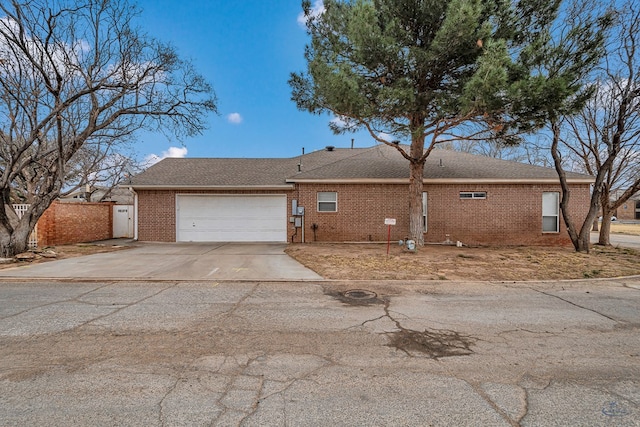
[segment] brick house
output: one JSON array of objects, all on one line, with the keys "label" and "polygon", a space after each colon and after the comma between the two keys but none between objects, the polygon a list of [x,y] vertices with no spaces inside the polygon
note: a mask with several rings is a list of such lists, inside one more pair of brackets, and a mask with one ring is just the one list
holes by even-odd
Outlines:
[{"label": "brick house", "polygon": [[[370,148],[336,149],[332,147],[292,158],[276,159],[170,158],[163,160],[132,179],[131,186],[136,195],[136,231],[138,240],[171,242],[182,241],[255,241],[310,242],[383,241],[387,239],[386,217],[397,221],[391,228],[391,239],[398,240],[406,237],[409,224],[408,205],[409,163],[393,147],[379,145]],[[558,207],[560,188],[556,172],[552,169],[446,150],[434,150],[427,159],[424,172],[423,217],[425,242],[461,241],[467,244],[547,245],[568,244],[569,240]],[[584,218],[588,210],[592,177],[569,172],[568,177],[572,192],[570,210],[576,219]]]},{"label": "brick house", "polygon": [[617,219],[622,220],[640,220],[640,193],[636,193],[628,200],[621,206],[617,209],[616,214]]}]

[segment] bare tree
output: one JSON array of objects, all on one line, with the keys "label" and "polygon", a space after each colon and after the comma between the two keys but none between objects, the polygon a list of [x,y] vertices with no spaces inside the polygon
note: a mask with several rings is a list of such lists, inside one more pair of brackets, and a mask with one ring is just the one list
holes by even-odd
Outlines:
[{"label": "bare tree", "polygon": [[603,218],[599,236],[599,244],[609,245],[610,223],[615,211],[632,196],[640,190],[640,80],[640,47],[637,38],[640,33],[640,7],[636,1],[630,1],[621,8],[618,14],[617,31],[612,32],[614,37],[610,44],[597,81],[593,84],[595,96],[577,116],[567,118],[565,122],[565,131],[560,134],[560,141],[573,157],[577,158],[588,173],[597,178],[592,197],[592,205],[597,205],[601,209]]},{"label": "bare tree", "polygon": [[99,202],[106,200],[117,186],[142,169],[132,155],[126,155],[123,147],[118,144],[114,145],[109,143],[105,144],[85,144],[67,164],[67,175],[65,179],[65,185],[61,191],[60,196],[67,196],[80,190],[84,192],[84,199],[88,201]]},{"label": "bare tree", "polygon": [[[180,59],[173,48],[145,35],[134,23],[140,11],[125,0],[15,0],[0,3],[0,63],[0,194],[2,201],[0,212],[0,256],[10,256],[26,249],[29,234],[44,211],[60,193],[70,170],[69,163],[83,147],[106,142],[113,144],[128,138],[141,128],[169,131],[180,137],[200,133],[206,126],[206,114],[216,111],[215,96],[210,86],[194,69],[191,63]],[[30,209],[19,219],[12,206],[17,191],[27,191],[22,195],[30,201]]]},{"label": "bare tree", "polygon": [[524,142],[519,144],[507,144],[503,141],[499,139],[477,140],[465,139],[441,144],[442,148],[500,159],[525,163],[547,167],[551,165],[551,160],[548,145],[540,135],[522,136]]}]

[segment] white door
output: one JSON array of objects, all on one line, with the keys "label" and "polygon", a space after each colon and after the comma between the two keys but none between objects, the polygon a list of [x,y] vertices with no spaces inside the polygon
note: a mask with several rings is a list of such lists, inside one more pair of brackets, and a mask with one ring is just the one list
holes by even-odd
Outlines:
[{"label": "white door", "polygon": [[178,195],[176,200],[177,210],[177,241],[182,242],[287,242],[287,224],[286,195]]},{"label": "white door", "polygon": [[134,212],[133,205],[113,205],[113,238],[134,238],[133,210]]}]

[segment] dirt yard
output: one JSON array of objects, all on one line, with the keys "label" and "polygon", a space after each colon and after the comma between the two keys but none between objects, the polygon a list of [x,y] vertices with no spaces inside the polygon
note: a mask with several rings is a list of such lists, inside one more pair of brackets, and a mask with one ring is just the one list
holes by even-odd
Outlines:
[{"label": "dirt yard", "polygon": [[[617,277],[640,274],[640,252],[630,249],[593,247],[589,254],[577,253],[570,247],[500,247],[496,248],[480,247],[461,247],[438,245],[427,245],[414,253],[408,252],[392,242],[388,257],[385,243],[337,244],[310,243],[290,245],[285,252],[326,279],[381,280],[480,280],[513,281],[596,278]],[[16,263],[37,263],[103,252],[126,249],[132,246],[90,243],[43,248],[33,259],[0,264],[0,268],[16,267]],[[47,251],[54,251],[55,257],[42,256]]]},{"label": "dirt yard", "polygon": [[27,252],[24,259],[10,259],[0,263],[0,269],[14,267],[17,265],[29,263],[39,263],[53,261],[57,259],[62,259],[94,254],[99,253],[109,252],[126,249],[132,247],[128,245],[93,243],[78,243],[80,244],[63,245],[52,247],[46,247]]},{"label": "dirt yard", "polygon": [[611,222],[611,233],[623,234],[632,235],[640,235],[640,223],[633,223]]},{"label": "dirt yard", "polygon": [[622,249],[594,247],[589,254],[577,253],[570,247],[504,247],[498,248],[427,245],[414,253],[408,252],[396,244],[391,246],[388,257],[386,244],[328,244],[315,243],[292,245],[286,251],[289,255],[327,279],[418,280],[483,280],[510,281],[596,278],[628,276],[640,274],[640,253],[630,249]]}]

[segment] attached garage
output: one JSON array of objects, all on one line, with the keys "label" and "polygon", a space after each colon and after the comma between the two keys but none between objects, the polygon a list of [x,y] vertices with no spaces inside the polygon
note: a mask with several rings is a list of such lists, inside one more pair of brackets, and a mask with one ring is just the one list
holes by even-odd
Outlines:
[{"label": "attached garage", "polygon": [[181,242],[287,242],[287,200],[286,195],[189,195],[176,195],[176,241]]}]

